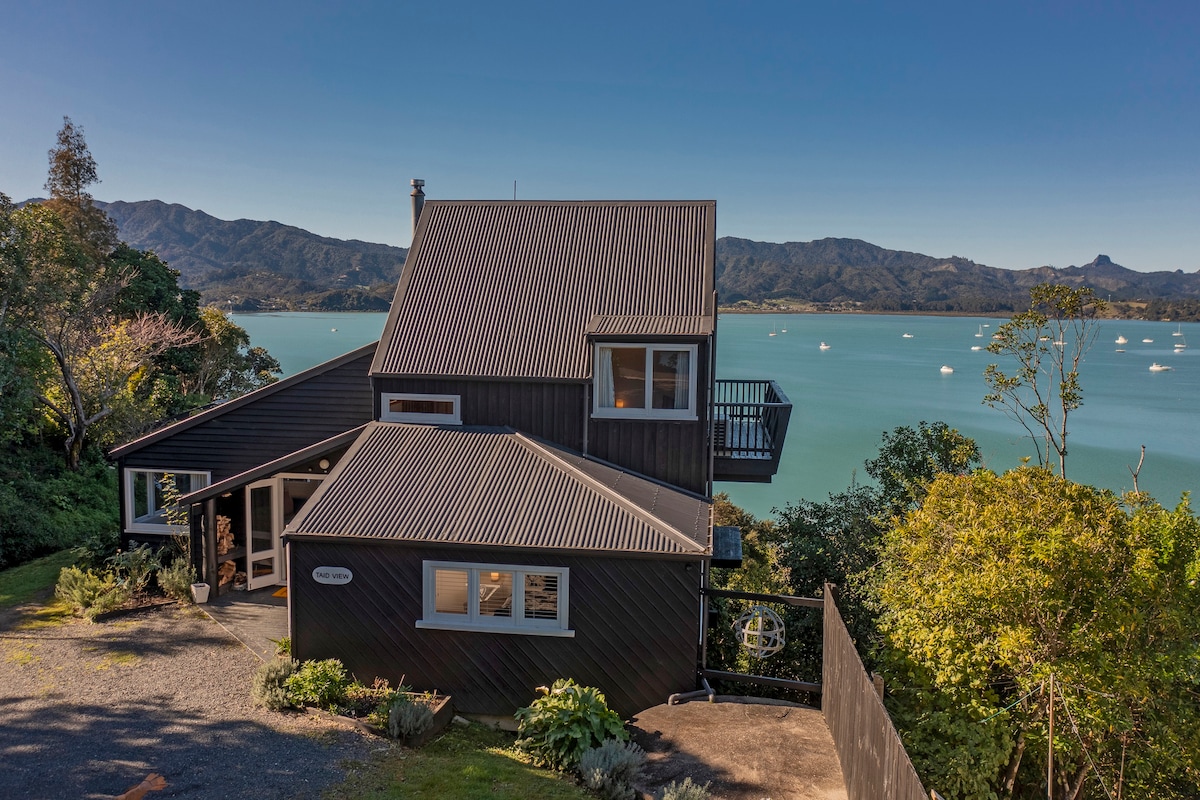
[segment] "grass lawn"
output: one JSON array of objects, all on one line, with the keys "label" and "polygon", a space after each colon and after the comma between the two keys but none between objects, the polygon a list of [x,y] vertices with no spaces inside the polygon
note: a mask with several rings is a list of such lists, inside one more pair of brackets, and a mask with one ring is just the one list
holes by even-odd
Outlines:
[{"label": "grass lawn", "polygon": [[442,736],[417,751],[395,746],[374,757],[370,763],[354,765],[345,781],[325,793],[326,800],[389,800],[403,798],[407,800],[441,800],[445,797],[466,800],[594,800],[594,796],[557,773],[529,766],[512,747],[514,735],[475,724],[467,726],[452,724]]},{"label": "grass lawn", "polygon": [[30,600],[41,591],[52,588],[56,584],[61,568],[74,564],[74,556],[71,550],[64,550],[0,572],[0,608],[7,608]]}]

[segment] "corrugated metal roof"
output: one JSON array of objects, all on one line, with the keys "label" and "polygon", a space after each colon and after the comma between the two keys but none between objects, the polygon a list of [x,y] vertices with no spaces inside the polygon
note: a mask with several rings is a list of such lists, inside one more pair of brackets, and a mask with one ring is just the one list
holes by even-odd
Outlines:
[{"label": "corrugated metal roof", "polygon": [[287,530],[295,534],[546,549],[698,555],[709,553],[709,503],[702,498],[620,470],[506,428],[448,427],[372,422]]},{"label": "corrugated metal roof", "polygon": [[239,408],[284,390],[364,356],[378,347],[378,342],[366,345],[229,401],[159,429],[130,442],[118,446],[109,451],[109,458],[120,457]]},{"label": "corrugated metal roof", "polygon": [[637,316],[594,315],[589,322],[585,332],[595,335],[670,335],[707,336],[713,333],[713,316],[665,316],[661,317]]},{"label": "corrugated metal roof", "polygon": [[713,201],[644,202],[640,201],[505,201],[471,202],[430,201],[425,204],[371,374],[473,376],[586,380],[590,375],[590,356],[584,335],[593,316],[672,318],[711,316],[714,286],[715,205]]}]

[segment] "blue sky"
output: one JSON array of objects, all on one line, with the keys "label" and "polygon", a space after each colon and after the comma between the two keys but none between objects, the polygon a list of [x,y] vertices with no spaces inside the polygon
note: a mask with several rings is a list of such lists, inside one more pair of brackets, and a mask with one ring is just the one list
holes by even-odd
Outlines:
[{"label": "blue sky", "polygon": [[83,127],[103,181],[92,190],[99,200],[159,199],[201,209],[220,218],[273,219],[330,236],[404,245],[409,240],[408,178],[424,177],[431,199],[511,198],[538,199],[717,199],[718,234],[779,242],[838,236],[936,256],[960,255],[997,267],[1084,264],[1101,252],[1136,270],[1200,270],[1200,7],[1196,2],[725,2],[484,2],[279,3],[47,2],[9,4],[0,21],[0,190],[18,200],[42,194],[48,150],[65,114]]}]

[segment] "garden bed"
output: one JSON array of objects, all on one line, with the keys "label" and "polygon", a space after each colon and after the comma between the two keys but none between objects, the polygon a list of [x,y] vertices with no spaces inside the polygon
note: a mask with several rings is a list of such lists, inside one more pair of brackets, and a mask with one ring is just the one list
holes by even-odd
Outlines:
[{"label": "garden bed", "polygon": [[[409,693],[414,702],[427,702],[433,712],[433,722],[423,733],[412,736],[404,737],[398,741],[410,748],[419,748],[443,732],[454,717],[451,697],[447,695],[439,695],[431,700],[421,694]],[[390,738],[387,728],[368,721],[366,714],[357,715],[339,714],[311,706],[304,706],[303,709],[307,714],[333,717],[349,724],[364,732],[385,738]]]}]

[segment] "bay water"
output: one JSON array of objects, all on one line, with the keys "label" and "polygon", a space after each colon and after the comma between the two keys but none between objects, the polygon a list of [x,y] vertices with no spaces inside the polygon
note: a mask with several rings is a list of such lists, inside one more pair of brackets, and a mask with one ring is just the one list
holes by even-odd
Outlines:
[{"label": "bay water", "polygon": [[[1014,365],[973,346],[986,346],[1002,318],[835,314],[791,315],[722,315],[718,323],[717,378],[771,378],[778,382],[794,406],[780,471],[771,484],[719,483],[717,489],[760,518],[798,499],[822,500],[856,482],[869,482],[862,463],[877,453],[882,434],[900,426],[940,420],[976,440],[986,467],[999,472],[1020,465],[1022,457],[1036,459],[1036,446],[1017,422],[981,402],[987,390],[982,373],[990,362],[1011,373]],[[1097,339],[1079,370],[1085,404],[1069,416],[1067,474],[1071,479],[1116,491],[1131,490],[1142,444],[1147,448],[1137,485],[1164,505],[1173,507],[1183,493],[1200,489],[1200,324],[1135,321],[1102,321]],[[379,338],[387,314],[290,312],[233,315],[233,320],[249,332],[253,344],[267,348],[289,376]],[[1152,362],[1171,366],[1171,371],[1150,372]],[[1194,342],[1196,349],[1174,350],[1180,341]],[[1120,335],[1129,343],[1115,344]]]}]

